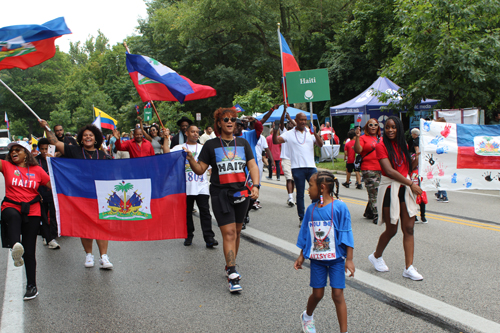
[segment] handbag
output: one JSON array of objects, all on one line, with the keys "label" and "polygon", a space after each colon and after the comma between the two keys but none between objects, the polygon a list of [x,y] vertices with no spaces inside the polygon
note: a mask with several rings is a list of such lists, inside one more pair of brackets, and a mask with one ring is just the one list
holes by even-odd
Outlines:
[{"label": "handbag", "polygon": [[362,159],[372,153],[372,152],[376,150],[374,148],[373,150],[366,154],[364,157],[360,154],[357,155],[355,159],[354,164],[355,169],[360,170],[362,161],[364,160]]}]

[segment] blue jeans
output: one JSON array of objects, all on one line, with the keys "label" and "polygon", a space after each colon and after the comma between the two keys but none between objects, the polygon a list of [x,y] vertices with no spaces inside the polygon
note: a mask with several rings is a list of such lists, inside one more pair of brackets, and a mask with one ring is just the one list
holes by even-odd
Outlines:
[{"label": "blue jeans", "polygon": [[293,179],[295,183],[297,193],[296,198],[297,211],[299,216],[300,220],[302,220],[304,216],[304,209],[305,207],[304,202],[305,182],[308,182],[311,176],[317,172],[317,168],[293,168],[292,173]]},{"label": "blue jeans", "polygon": [[438,197],[443,198],[447,198],[447,192],[445,191],[438,191],[437,193]]}]

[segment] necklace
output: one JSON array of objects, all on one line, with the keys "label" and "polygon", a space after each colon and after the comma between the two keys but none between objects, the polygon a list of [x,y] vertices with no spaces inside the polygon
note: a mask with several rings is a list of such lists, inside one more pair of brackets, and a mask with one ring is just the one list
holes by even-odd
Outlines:
[{"label": "necklace", "polygon": [[[228,160],[233,161],[236,156],[236,140],[234,136],[233,137],[233,138],[229,143],[234,140],[234,153],[232,158],[229,158],[224,147],[222,143],[222,140],[219,136],[220,142],[221,140],[221,145],[224,155]],[[229,147],[229,144],[227,144],[227,147]],[[225,140],[224,141],[225,143]]]},{"label": "necklace", "polygon": [[[22,173],[19,169],[17,165],[15,165],[16,168],[19,173],[22,180],[24,186],[26,186]],[[29,164],[27,166],[28,184],[30,181],[29,165]]]},{"label": "necklace", "polygon": [[233,139],[229,140],[231,141],[226,141],[225,139],[221,139],[226,145],[226,147],[229,147],[230,143],[234,140],[234,136]]},{"label": "necklace", "polygon": [[394,152],[395,153],[394,158],[394,162],[395,164],[398,168],[402,166],[403,164],[403,159],[402,155],[401,158],[398,149],[397,150],[398,146],[394,144],[393,144]]},{"label": "necklace", "polygon": [[[196,148],[194,156],[196,158],[198,148],[198,144],[197,143],[193,144],[197,147]],[[187,141],[185,144],[186,149],[187,149],[189,150]],[[192,150],[191,152],[193,153]]]},{"label": "necklace", "polygon": [[[312,229],[314,238],[320,241],[323,241],[329,234],[334,223],[333,222],[333,207],[334,199],[331,203],[332,207],[331,218],[331,223],[329,227],[328,232],[326,232],[324,237],[322,238],[320,238],[316,237],[316,232],[314,228],[314,216],[313,216],[315,208],[316,208],[317,204],[317,203],[314,205],[312,210],[311,217]],[[318,210],[319,217],[323,222],[324,220],[319,212]]]},{"label": "necklace", "polygon": [[303,145],[305,143],[307,135],[307,133],[304,129],[304,133],[303,140],[301,143],[298,137],[297,136],[297,129],[295,129],[295,135],[297,142],[301,145]]},{"label": "necklace", "polygon": [[[93,159],[94,154],[97,150],[92,151],[92,154],[89,154],[88,151],[83,148],[82,147],[82,152],[84,159],[87,159],[87,155],[91,158],[89,159]],[[96,157],[97,161],[99,159],[99,155],[97,152],[97,159]]]}]

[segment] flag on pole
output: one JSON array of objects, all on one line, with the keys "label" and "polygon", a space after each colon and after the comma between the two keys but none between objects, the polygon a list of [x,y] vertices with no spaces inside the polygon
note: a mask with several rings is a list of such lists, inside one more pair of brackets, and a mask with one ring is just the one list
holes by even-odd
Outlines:
[{"label": "flag on pole", "polygon": [[8,119],[7,113],[5,111],[5,121],[7,125],[7,128],[9,131],[10,127],[10,123]]},{"label": "flag on pole", "polygon": [[93,125],[100,129],[101,130],[102,130],[101,123],[101,115],[99,114],[95,119],[92,124]]},{"label": "flag on pole", "polygon": [[140,109],[138,105],[135,105],[136,110],[138,117],[140,113]]},{"label": "flag on pole", "polygon": [[235,104],[237,105],[233,106],[233,110],[234,108],[239,114],[239,112],[243,112],[245,111],[239,104]]},{"label": "flag on pole", "polygon": [[99,109],[95,107],[94,108],[95,117],[98,117],[100,114],[101,128],[109,129],[111,130],[115,129],[118,122],[118,121]]},{"label": "flag on pole", "polygon": [[[185,164],[186,153],[181,151],[149,157],[122,160],[93,160],[49,158],[49,169],[59,232],[61,236],[79,237],[93,239],[103,239],[117,241],[149,241],[167,239],[181,239],[187,237],[186,218],[186,187]],[[68,170],[77,176],[68,177]],[[103,172],[103,170],[113,170],[113,172]]]},{"label": "flag on pole", "polygon": [[31,134],[32,139],[31,140],[32,150],[34,149],[34,145],[37,145],[38,147],[38,140],[36,139],[37,138],[32,135],[34,134]]},{"label": "flag on pole", "polygon": [[282,65],[283,77],[286,77],[286,73],[291,72],[300,71],[300,69],[295,58],[292,53],[285,39],[278,29],[278,32],[280,40],[280,49]]},{"label": "flag on pole", "polygon": [[177,101],[181,102],[202,99],[211,97],[216,95],[215,89],[209,86],[196,84],[187,78],[179,74],[170,68],[153,59],[145,56],[126,53],[126,63],[129,74],[143,102],[152,100],[169,101]]},{"label": "flag on pole", "polygon": [[18,68],[25,69],[39,64],[51,58],[55,55],[55,40],[61,36],[67,34],[72,34],[68,27],[67,27],[63,16],[40,25],[17,25],[0,28],[0,69]]}]

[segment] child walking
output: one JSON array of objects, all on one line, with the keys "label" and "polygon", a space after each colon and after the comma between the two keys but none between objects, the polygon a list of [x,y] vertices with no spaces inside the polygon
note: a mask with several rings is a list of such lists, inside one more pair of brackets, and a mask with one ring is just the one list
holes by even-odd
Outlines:
[{"label": "child walking", "polygon": [[345,274],[349,269],[350,277],[354,277],[355,267],[353,261],[353,251],[354,243],[351,225],[350,213],[345,203],[333,197],[333,191],[336,183],[337,189],[336,197],[338,197],[338,181],[330,172],[320,171],[311,177],[309,183],[309,196],[313,202],[306,211],[296,245],[302,250],[294,265],[295,270],[301,269],[305,259],[310,259],[310,285],[313,289],[307,303],[307,309],[301,315],[302,328],[304,332],[316,332],[313,316],[314,310],[323,297],[325,288],[327,284],[327,277],[329,276],[332,289],[332,298],[334,303],[341,332],[347,332],[347,309],[343,292],[345,288]]}]

